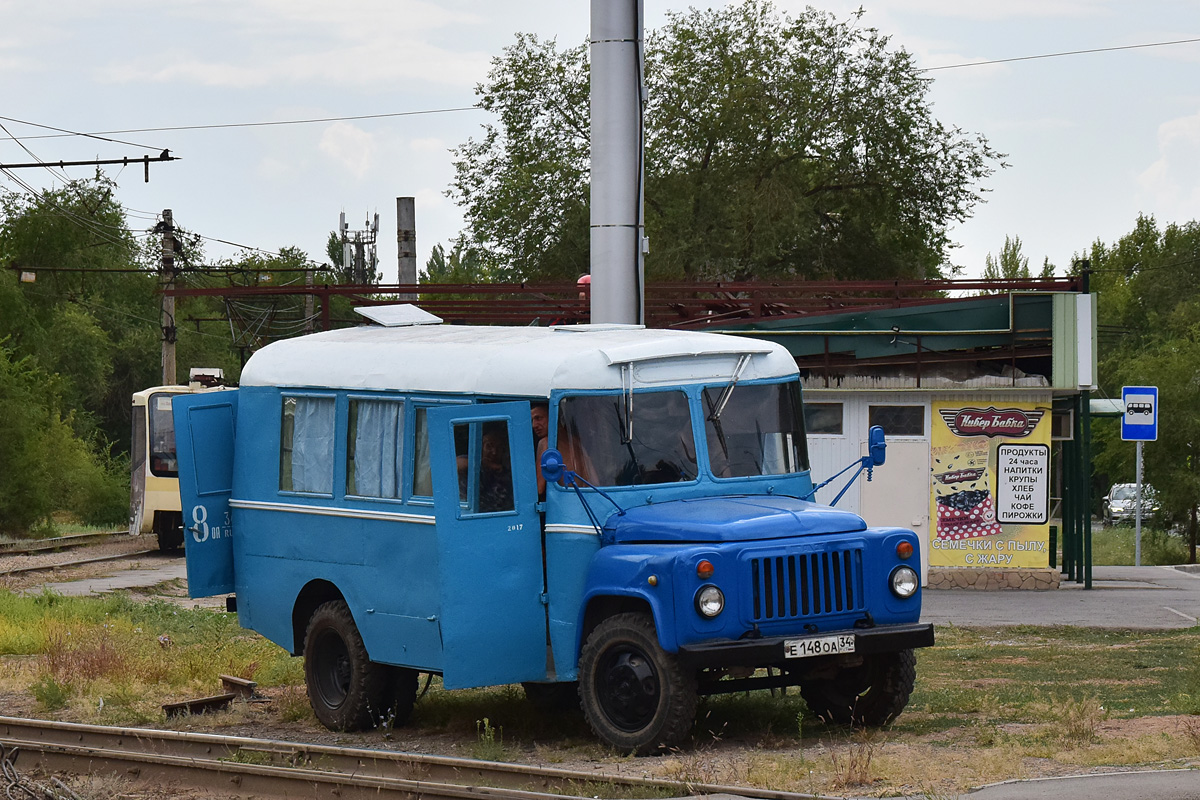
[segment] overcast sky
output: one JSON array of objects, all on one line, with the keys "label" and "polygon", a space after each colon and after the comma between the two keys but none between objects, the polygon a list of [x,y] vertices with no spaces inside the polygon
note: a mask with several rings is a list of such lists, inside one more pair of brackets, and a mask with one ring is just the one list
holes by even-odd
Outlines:
[{"label": "overcast sky", "polygon": [[[590,6],[583,0],[364,0],[338,4],[313,0],[59,0],[55,3],[0,0],[0,116],[82,132],[262,122],[463,108],[475,103],[474,87],[516,32],[533,32],[571,46],[586,41]],[[1193,43],[930,71],[935,115],[945,124],[984,134],[1012,165],[988,180],[989,196],[970,221],[952,230],[952,262],[978,276],[987,253],[998,253],[1006,235],[1019,235],[1035,270],[1046,256],[1062,270],[1095,239],[1111,243],[1132,229],[1138,213],[1153,214],[1161,224],[1200,219],[1200,44]],[[136,157],[169,149],[183,160],[151,167],[150,183],[143,183],[142,167],[110,168],[135,228],[150,227],[163,208],[171,208],[177,223],[205,236],[210,260],[237,252],[217,239],[270,250],[291,244],[324,262],[324,243],[343,210],[354,229],[376,212],[381,218],[379,257],[387,280],[395,280],[395,197],[415,195],[420,266],[436,243],[448,244],[461,229],[461,214],[444,194],[453,173],[448,149],[480,133],[484,112],[466,111],[278,126],[146,131],[111,135],[131,145],[76,138],[29,138],[54,132],[0,119],[39,160]],[[843,18],[862,5],[865,25],[876,27],[928,68],[1045,54],[1200,38],[1200,4],[1193,0],[829,0],[814,4]],[[645,0],[647,28],[658,27],[667,12],[688,7],[682,0]],[[32,159],[0,130],[0,164]],[[54,185],[55,177],[38,168],[18,175],[39,188]],[[778,7],[795,12],[806,4],[779,0]],[[91,169],[73,168],[69,175],[85,177]]]}]

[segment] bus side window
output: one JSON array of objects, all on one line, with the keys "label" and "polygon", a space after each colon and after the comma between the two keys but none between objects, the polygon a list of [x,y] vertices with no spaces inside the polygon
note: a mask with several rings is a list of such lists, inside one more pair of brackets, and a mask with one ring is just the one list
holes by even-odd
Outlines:
[{"label": "bus side window", "polygon": [[466,513],[494,513],[514,510],[513,478],[508,426],[507,420],[463,423],[454,426],[455,451],[459,466],[460,501]]},{"label": "bus side window", "polygon": [[348,415],[346,493],[350,495],[394,499],[401,499],[404,458],[404,401],[352,398],[349,402]]},{"label": "bus side window", "polygon": [[414,408],[414,466],[412,484],[412,493],[413,497],[432,498],[432,484],[427,417],[427,408],[422,406]]},{"label": "bus side window", "polygon": [[285,396],[282,403],[279,490],[331,495],[333,486],[333,466],[335,411],[335,402],[333,397]]}]

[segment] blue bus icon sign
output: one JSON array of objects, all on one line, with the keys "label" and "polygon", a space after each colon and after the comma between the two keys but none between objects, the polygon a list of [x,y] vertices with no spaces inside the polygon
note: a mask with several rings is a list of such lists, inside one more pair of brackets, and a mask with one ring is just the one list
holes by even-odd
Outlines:
[{"label": "blue bus icon sign", "polygon": [[1158,430],[1158,387],[1122,387],[1122,398],[1125,410],[1122,419],[1122,439],[1128,441],[1156,441]]}]

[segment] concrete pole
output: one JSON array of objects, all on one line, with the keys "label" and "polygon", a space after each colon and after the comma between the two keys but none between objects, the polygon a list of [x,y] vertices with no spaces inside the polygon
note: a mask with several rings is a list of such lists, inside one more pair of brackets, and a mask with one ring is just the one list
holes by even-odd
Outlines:
[{"label": "concrete pole", "polygon": [[[175,385],[177,372],[175,345],[177,337],[177,329],[175,319],[175,298],[164,293],[161,306],[162,353],[161,361],[162,371],[162,385]],[[175,280],[174,247],[175,241],[172,209],[165,209],[162,213],[161,269],[165,291],[174,290]]]},{"label": "concrete pole", "polygon": [[591,322],[638,324],[643,322],[642,126],[643,44],[642,0],[591,0],[591,72],[590,93],[591,115],[591,195],[590,212]]},{"label": "concrete pole", "polygon": [[[412,285],[417,284],[415,201],[413,197],[396,197],[397,221],[398,268],[398,283]],[[413,301],[417,297],[412,294],[400,295],[401,300]]]}]

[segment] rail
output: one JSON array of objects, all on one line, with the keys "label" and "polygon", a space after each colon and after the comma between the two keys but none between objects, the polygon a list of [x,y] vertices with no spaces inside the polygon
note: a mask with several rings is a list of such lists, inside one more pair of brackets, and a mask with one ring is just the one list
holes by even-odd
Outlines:
[{"label": "rail", "polygon": [[813,800],[816,795],[753,788],[642,778],[382,750],[350,748],[200,733],[110,727],[6,717],[0,717],[0,743],[23,754],[22,768],[55,774],[121,773],[145,782],[175,784],[203,790],[259,797],[364,798],[398,798],[428,800],[548,800],[552,798],[642,797],[655,798],[723,794],[761,800]]},{"label": "rail", "polygon": [[9,542],[0,542],[0,555],[17,555],[26,554],[48,550],[63,550],[100,543],[118,535],[128,535],[128,531],[112,531],[70,535],[43,539],[29,540],[20,540]]}]

